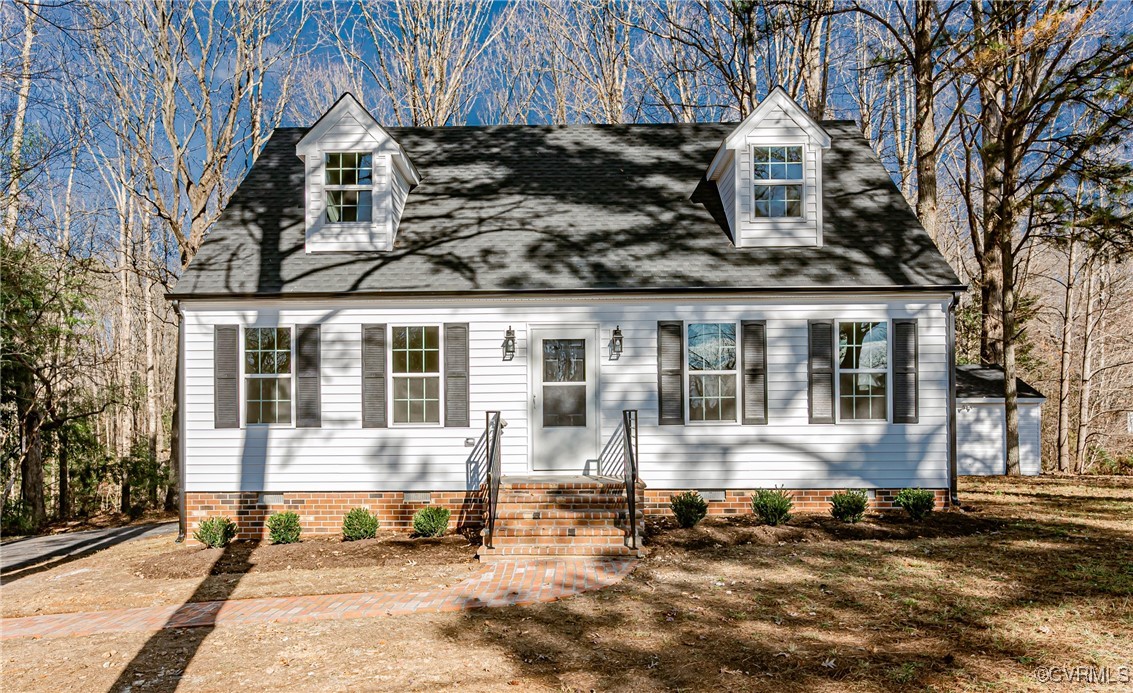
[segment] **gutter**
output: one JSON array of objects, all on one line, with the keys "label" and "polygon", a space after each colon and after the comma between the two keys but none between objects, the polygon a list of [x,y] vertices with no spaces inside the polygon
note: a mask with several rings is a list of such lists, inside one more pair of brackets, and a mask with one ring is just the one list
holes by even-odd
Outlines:
[{"label": "gutter", "polygon": [[171,304],[178,318],[177,380],[178,384],[177,411],[179,465],[178,466],[178,534],[175,543],[182,543],[186,540],[187,528],[186,497],[185,485],[186,477],[186,464],[185,407],[185,334],[184,319],[179,300],[174,299]]},{"label": "gutter", "polygon": [[955,310],[959,301],[959,293],[955,293],[949,303],[946,323],[948,390],[948,406],[947,417],[948,439],[948,459],[950,500],[953,507],[961,507],[958,495],[957,460],[957,426],[956,421],[957,415],[956,368]]},{"label": "gutter", "polygon": [[865,293],[946,292],[955,294],[968,288],[963,284],[943,285],[891,285],[872,287],[858,285],[836,286],[728,287],[650,287],[634,288],[608,287],[557,289],[529,289],[480,291],[475,289],[446,291],[429,289],[411,290],[318,291],[289,293],[279,292],[209,292],[165,293],[166,300],[270,299],[397,298],[481,298],[536,296],[588,296],[631,297],[638,295],[655,296],[659,295],[688,294],[729,296],[751,294],[806,293],[844,293],[861,294]]}]

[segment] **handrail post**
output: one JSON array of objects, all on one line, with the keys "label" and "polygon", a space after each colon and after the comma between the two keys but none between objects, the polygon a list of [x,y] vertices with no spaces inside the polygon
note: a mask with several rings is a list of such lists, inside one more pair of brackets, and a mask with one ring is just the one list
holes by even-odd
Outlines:
[{"label": "handrail post", "polygon": [[487,480],[487,535],[484,542],[487,548],[493,548],[494,532],[494,525],[498,508],[498,492],[500,481],[500,463],[501,453],[499,439],[502,428],[501,411],[486,411],[485,442],[486,459],[488,467],[486,476]]},{"label": "handrail post", "polygon": [[629,524],[630,549],[637,550],[636,508],[637,454],[638,447],[637,410],[623,410],[623,458],[624,476],[627,498],[627,517]]}]

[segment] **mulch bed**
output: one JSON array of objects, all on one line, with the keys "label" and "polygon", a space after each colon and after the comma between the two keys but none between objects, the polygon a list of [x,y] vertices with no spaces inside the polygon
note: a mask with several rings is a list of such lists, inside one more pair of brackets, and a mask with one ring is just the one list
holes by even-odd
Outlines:
[{"label": "mulch bed", "polygon": [[1000,519],[980,517],[977,510],[934,512],[920,523],[911,521],[903,512],[868,516],[858,523],[845,523],[831,516],[817,513],[793,514],[788,524],[774,527],[762,524],[758,518],[750,514],[707,517],[696,526],[689,529],[680,528],[672,517],[646,518],[646,544],[657,547],[688,549],[715,548],[745,544],[769,545],[803,542],[884,540],[909,540],[923,538],[961,537],[1000,531],[1005,523]]},{"label": "mulch bed", "polygon": [[146,579],[170,579],[201,578],[212,575],[260,573],[288,570],[350,568],[412,565],[416,566],[447,565],[474,562],[475,547],[460,535],[435,538],[411,538],[401,533],[390,533],[374,539],[347,542],[336,538],[312,538],[293,544],[275,544],[247,541],[234,542],[224,549],[182,548],[138,561],[133,567],[135,574]]}]

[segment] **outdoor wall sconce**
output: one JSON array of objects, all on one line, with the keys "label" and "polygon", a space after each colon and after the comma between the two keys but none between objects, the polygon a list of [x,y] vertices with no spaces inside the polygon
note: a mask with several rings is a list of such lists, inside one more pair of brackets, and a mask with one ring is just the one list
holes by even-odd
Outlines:
[{"label": "outdoor wall sconce", "polygon": [[620,325],[616,327],[612,334],[610,348],[611,346],[611,356],[615,359],[619,358],[623,351],[624,340],[623,335],[620,329]]},{"label": "outdoor wall sconce", "polygon": [[514,359],[516,344],[515,332],[510,325],[505,333],[505,337],[503,347],[504,361]]}]

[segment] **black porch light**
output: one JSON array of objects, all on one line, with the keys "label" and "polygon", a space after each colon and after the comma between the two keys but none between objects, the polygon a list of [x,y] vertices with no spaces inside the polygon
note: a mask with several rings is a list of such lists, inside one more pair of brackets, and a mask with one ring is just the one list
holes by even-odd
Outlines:
[{"label": "black porch light", "polygon": [[611,345],[611,353],[619,357],[623,351],[623,335],[620,329],[620,326],[616,326],[612,334]]},{"label": "black porch light", "polygon": [[514,357],[515,353],[516,342],[515,333],[511,326],[505,331],[505,338],[503,347],[505,358],[509,358]]}]

